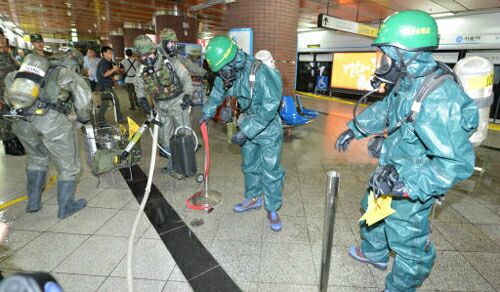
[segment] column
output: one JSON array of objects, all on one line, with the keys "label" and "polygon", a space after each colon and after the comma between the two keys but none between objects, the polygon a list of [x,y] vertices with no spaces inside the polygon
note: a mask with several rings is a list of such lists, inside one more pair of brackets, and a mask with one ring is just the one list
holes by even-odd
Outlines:
[{"label": "column", "polygon": [[295,88],[296,56],[297,40],[297,33],[299,13],[299,0],[254,0],[250,1],[238,1],[234,3],[227,4],[228,8],[228,16],[229,28],[234,28],[251,27],[254,31],[254,53],[264,49],[269,50],[272,54],[276,62],[277,67],[282,76],[283,82],[283,95],[293,95]]},{"label": "column", "polygon": [[182,12],[176,10],[174,11],[166,11],[162,10],[155,13],[156,33],[158,37],[162,29],[167,27],[172,29],[176,32],[179,42],[188,43],[197,43],[198,35],[198,21],[194,18],[188,16]]}]

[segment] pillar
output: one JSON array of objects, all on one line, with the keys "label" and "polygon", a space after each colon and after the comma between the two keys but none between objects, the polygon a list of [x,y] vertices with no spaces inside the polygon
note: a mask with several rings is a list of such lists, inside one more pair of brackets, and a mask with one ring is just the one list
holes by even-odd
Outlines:
[{"label": "pillar", "polygon": [[179,42],[188,43],[192,43],[196,44],[198,37],[198,29],[199,25],[197,20],[194,18],[186,16],[184,13],[177,11],[167,12],[169,11],[157,11],[155,14],[156,33],[158,37],[162,29],[167,27],[172,29],[176,32]]},{"label": "pillar", "polygon": [[118,63],[124,58],[124,40],[123,31],[112,31],[109,36],[109,40],[113,49],[114,56],[115,58],[115,62]]},{"label": "pillar", "polygon": [[270,51],[275,59],[277,68],[281,72],[283,83],[283,95],[290,95],[294,93],[295,87],[296,61],[297,37],[297,33],[299,13],[299,0],[254,0],[250,1],[238,1],[234,3],[227,4],[228,8],[228,16],[229,28],[239,28],[248,27],[253,28],[254,34],[254,54],[260,50],[265,49]]}]

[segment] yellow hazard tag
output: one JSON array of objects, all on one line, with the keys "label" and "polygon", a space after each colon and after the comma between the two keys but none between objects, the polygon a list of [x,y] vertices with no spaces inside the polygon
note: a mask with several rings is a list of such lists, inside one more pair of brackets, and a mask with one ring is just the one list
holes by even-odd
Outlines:
[{"label": "yellow hazard tag", "polygon": [[359,220],[360,221],[366,221],[367,226],[370,226],[382,220],[392,214],[396,212],[395,210],[391,208],[392,197],[384,195],[376,199],[372,190],[368,197],[368,206],[367,210]]},{"label": "yellow hazard tag", "polygon": [[134,120],[129,117],[127,118],[128,120],[129,138],[129,139],[133,137],[134,134],[138,131],[140,127],[139,126]]},{"label": "yellow hazard tag", "polygon": [[466,89],[469,90],[474,90],[481,89],[489,87],[493,85],[493,74],[489,74],[481,76],[473,77],[466,79]]},{"label": "yellow hazard tag", "polygon": [[35,98],[37,98],[39,93],[39,87],[37,86],[33,86],[32,89],[31,95]]}]

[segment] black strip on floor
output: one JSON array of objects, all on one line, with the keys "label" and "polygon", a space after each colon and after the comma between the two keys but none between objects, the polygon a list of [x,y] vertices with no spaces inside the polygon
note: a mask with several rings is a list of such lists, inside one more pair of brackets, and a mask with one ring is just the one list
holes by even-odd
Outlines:
[{"label": "black strip on floor", "polygon": [[[151,188],[151,192],[144,211],[150,221],[191,286],[194,291],[242,291],[222,268],[178,214],[163,196],[154,183]],[[121,174],[127,181],[129,187],[140,204],[142,200],[147,181],[147,177],[140,167],[136,165],[131,168],[133,180],[129,180],[130,173],[128,169],[122,169]]]}]

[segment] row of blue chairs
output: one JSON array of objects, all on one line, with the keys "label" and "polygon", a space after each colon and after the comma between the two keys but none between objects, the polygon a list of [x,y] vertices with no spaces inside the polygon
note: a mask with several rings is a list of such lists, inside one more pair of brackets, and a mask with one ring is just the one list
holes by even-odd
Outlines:
[{"label": "row of blue chairs", "polygon": [[292,96],[282,96],[282,100],[279,112],[281,118],[284,126],[290,126],[295,127],[303,125],[312,122],[319,114],[318,112],[310,109],[304,108],[300,99],[298,95]]}]

